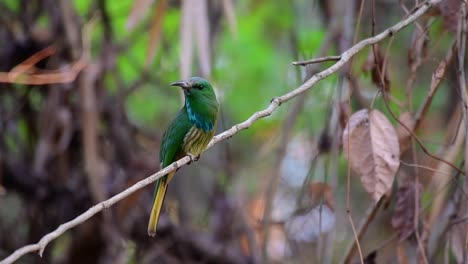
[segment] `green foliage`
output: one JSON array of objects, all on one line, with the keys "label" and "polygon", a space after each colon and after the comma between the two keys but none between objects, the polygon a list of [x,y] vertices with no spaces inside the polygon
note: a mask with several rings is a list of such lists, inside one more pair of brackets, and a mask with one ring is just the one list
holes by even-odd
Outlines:
[{"label": "green foliage", "polygon": [[50,24],[50,21],[49,16],[45,15],[41,15],[38,19],[37,24],[39,27],[44,28],[48,28]]},{"label": "green foliage", "polygon": [[16,12],[17,11],[19,10],[20,6],[20,1],[16,0],[5,0],[3,1],[6,6],[12,10]]},{"label": "green foliage", "polygon": [[[238,18],[238,26],[239,32],[236,39],[227,31],[223,32],[216,47],[215,62],[215,77],[224,95],[223,104],[229,104],[230,113],[234,116],[234,121],[240,121],[245,119],[255,112],[267,106],[271,98],[278,96],[296,87],[300,80],[295,80],[295,66],[290,65],[293,57],[289,40],[291,34],[297,34],[300,49],[309,54],[316,52],[324,35],[323,30],[318,28],[310,32],[310,27],[300,26],[294,29],[292,14],[283,10],[290,10],[288,1],[280,4],[267,4],[252,8],[241,5],[242,14]],[[270,118],[255,125],[247,134],[255,134],[262,130],[270,130],[282,122],[283,114],[287,109],[281,109]],[[311,113],[318,108],[311,108]],[[277,52],[281,50],[286,52]]]},{"label": "green foliage", "polygon": [[91,7],[91,4],[95,1],[87,0],[81,0],[77,1],[72,1],[73,4],[77,13],[81,16],[85,16],[90,11],[88,10],[93,10],[89,7]]},{"label": "green foliage", "polygon": [[[174,88],[169,86],[165,87],[155,87],[151,85],[145,85],[139,89],[138,92],[130,95],[126,103],[127,111],[129,115],[130,119],[134,120],[137,124],[143,127],[152,128],[163,131],[166,123],[176,115],[177,111],[181,104],[178,94],[179,91]],[[157,91],[161,89],[168,89],[173,90],[170,97],[166,96]],[[170,110],[167,109],[174,109]]]},{"label": "green foliage", "polygon": [[223,103],[227,103],[233,106],[243,106],[231,111],[235,114],[236,121],[244,119],[262,107],[266,106],[271,98],[280,94],[286,90],[286,84],[287,76],[278,72],[286,73],[290,62],[290,57],[275,51],[273,40],[265,39],[261,33],[264,29],[263,27],[265,18],[263,13],[260,13],[255,16],[246,16],[239,19],[239,33],[236,39],[228,32],[224,32],[220,38],[217,46],[215,70],[215,75],[218,85],[222,87],[225,98]]}]

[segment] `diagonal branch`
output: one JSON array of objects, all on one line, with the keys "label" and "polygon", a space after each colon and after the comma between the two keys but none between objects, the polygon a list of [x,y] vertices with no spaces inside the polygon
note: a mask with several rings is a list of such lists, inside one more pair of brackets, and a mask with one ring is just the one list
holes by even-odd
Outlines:
[{"label": "diagonal branch", "polygon": [[[208,147],[209,148],[221,141],[228,139],[240,131],[248,128],[259,119],[269,116],[283,103],[287,102],[310,89],[321,80],[331,75],[336,72],[346,64],[352,57],[365,48],[369,46],[377,43],[398,32],[413,22],[424,14],[433,6],[442,0],[431,0],[424,3],[408,17],[375,36],[361,41],[340,55],[341,59],[330,67],[314,75],[306,82],[296,89],[279,97],[273,98],[268,107],[255,113],[245,121],[234,126],[213,138]],[[184,157],[145,179],[138,182],[120,193],[115,195],[109,199],[95,205],[90,208],[82,214],[72,220],[61,225],[54,231],[44,236],[38,243],[28,245],[18,249],[5,259],[0,262],[0,264],[10,264],[26,254],[38,251],[41,257],[45,247],[52,241],[74,227],[86,221],[98,213],[108,208],[137,191],[154,182],[158,179],[182,166],[186,165],[191,160],[189,156]]]},{"label": "diagonal branch", "polygon": [[323,62],[336,61],[340,60],[342,58],[339,56],[324,56],[326,57],[316,58],[312,59],[303,61],[298,61],[292,62],[293,65],[304,66],[306,66],[310,64],[314,64]]},{"label": "diagonal branch", "polygon": [[[465,143],[464,156],[466,157],[468,154],[468,94],[466,82],[465,71],[465,52],[466,48],[467,28],[467,13],[466,3],[463,2],[461,6],[460,15],[459,13],[460,18],[457,35],[458,67],[458,71],[459,87],[461,96],[462,108],[462,115],[465,121]],[[464,170],[465,174],[468,173],[468,162],[465,162],[464,166]]]}]

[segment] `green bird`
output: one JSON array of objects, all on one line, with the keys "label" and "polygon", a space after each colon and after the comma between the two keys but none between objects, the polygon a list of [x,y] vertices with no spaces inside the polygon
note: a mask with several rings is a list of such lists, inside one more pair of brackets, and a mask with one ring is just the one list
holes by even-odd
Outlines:
[{"label": "green bird", "polygon": [[[177,86],[183,89],[185,100],[185,104],[164,133],[160,149],[160,160],[161,168],[168,166],[173,162],[187,155],[194,157],[198,157],[208,144],[214,135],[217,122],[218,109],[219,107],[214,90],[209,82],[205,79],[198,77],[193,77],[187,80],[174,82],[170,86]],[[174,171],[157,180],[154,195],[152,208],[148,226],[148,236],[155,236],[157,224],[168,185],[175,173]]]}]

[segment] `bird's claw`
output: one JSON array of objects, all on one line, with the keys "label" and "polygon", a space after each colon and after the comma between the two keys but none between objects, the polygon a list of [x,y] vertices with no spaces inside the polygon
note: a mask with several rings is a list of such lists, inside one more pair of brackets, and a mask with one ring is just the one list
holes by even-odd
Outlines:
[{"label": "bird's claw", "polygon": [[186,154],[189,156],[190,160],[188,164],[188,165],[195,161],[198,161],[200,157],[200,155],[196,156],[190,153]]}]

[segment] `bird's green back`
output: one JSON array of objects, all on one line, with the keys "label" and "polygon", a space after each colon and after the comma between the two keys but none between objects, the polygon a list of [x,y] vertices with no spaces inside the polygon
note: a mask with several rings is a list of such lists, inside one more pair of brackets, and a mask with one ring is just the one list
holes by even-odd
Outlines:
[{"label": "bird's green back", "polygon": [[160,160],[162,167],[166,167],[174,161],[184,155],[183,151],[183,141],[185,136],[193,125],[189,120],[187,114],[185,107],[179,111],[176,117],[171,123],[168,127],[163,136],[160,151]]}]

